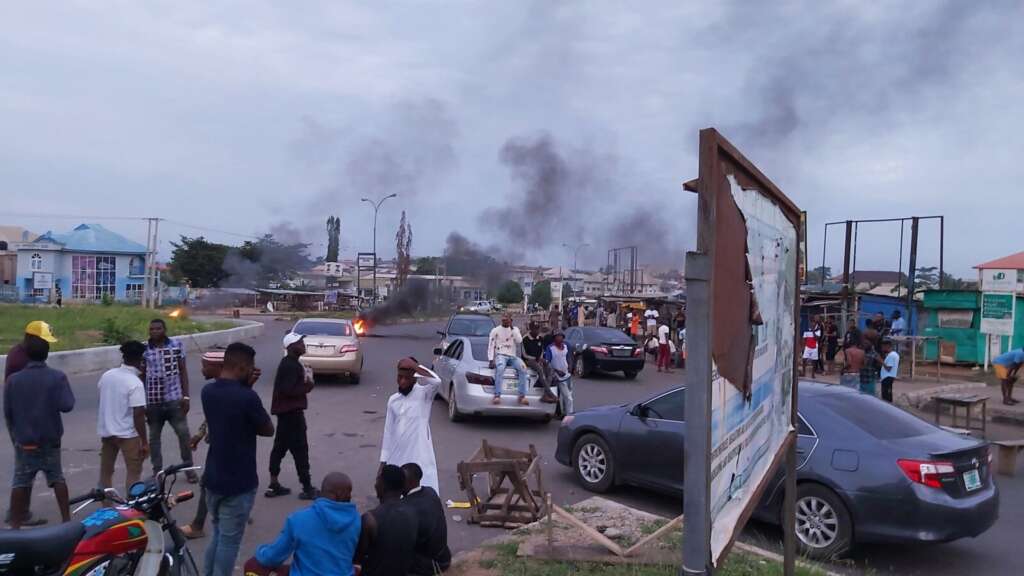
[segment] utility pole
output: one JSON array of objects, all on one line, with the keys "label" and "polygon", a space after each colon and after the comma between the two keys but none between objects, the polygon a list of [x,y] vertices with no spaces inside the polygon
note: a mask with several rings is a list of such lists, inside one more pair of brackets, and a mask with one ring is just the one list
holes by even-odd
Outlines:
[{"label": "utility pole", "polygon": [[[575,272],[577,268],[577,258],[579,250],[590,245],[587,243],[581,243],[574,246],[563,242],[562,246],[573,251],[573,266],[570,272],[570,279],[572,279]],[[572,291],[575,292],[575,289]]]},{"label": "utility pole", "polygon": [[380,199],[376,202],[367,198],[362,198],[361,201],[369,203],[374,209],[373,234],[373,256],[374,260],[373,265],[373,305],[377,305],[377,279],[376,275],[377,267],[376,237],[377,223],[377,218],[379,210],[382,204],[388,199],[397,197],[396,192]]},{"label": "utility pole", "polygon": [[146,218],[147,222],[147,245],[144,266],[143,282],[144,280],[142,300],[141,304],[143,308],[155,308],[158,300],[159,292],[159,288],[156,284],[156,276],[157,264],[156,260],[158,249],[158,234],[160,218]]}]

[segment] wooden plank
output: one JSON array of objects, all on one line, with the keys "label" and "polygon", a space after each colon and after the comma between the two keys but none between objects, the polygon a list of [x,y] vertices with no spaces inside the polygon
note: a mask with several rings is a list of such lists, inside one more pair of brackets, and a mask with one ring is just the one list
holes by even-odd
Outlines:
[{"label": "wooden plank", "polygon": [[595,529],[584,523],[568,512],[557,505],[553,505],[553,509],[555,513],[567,521],[581,530],[584,534],[610,551],[620,557],[624,556],[624,551],[619,545]]},{"label": "wooden plank", "polygon": [[624,552],[624,556],[629,556],[638,550],[651,542],[656,541],[669,532],[676,526],[682,523],[684,517],[683,515],[679,515],[651,534],[639,541]]}]

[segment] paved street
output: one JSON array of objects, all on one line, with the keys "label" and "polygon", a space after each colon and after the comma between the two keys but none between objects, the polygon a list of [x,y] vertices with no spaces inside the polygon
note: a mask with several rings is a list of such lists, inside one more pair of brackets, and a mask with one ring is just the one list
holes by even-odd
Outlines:
[{"label": "paved street", "polygon": [[[386,399],[395,389],[395,365],[399,357],[410,354],[429,364],[440,323],[422,323],[377,328],[375,337],[364,338],[365,369],[361,385],[332,381],[321,382],[311,396],[308,416],[312,467],[315,478],[333,469],[348,473],[355,482],[355,501],[364,510],[375,504],[371,487],[377,466]],[[984,567],[984,573],[998,574],[1021,573],[1022,561],[1013,552],[1024,527],[1024,478],[998,478],[1003,496],[999,523],[980,538],[936,547],[876,546],[862,548],[853,559],[854,565],[883,573],[916,574],[966,574]],[[442,499],[462,500],[455,473],[456,463],[474,453],[483,437],[497,445],[524,448],[533,443],[543,457],[546,488],[552,492],[556,502],[569,504],[590,496],[577,487],[570,471],[553,461],[557,424],[520,420],[473,420],[460,424],[448,423],[445,405],[439,401],[434,406],[432,425],[440,475]],[[96,385],[97,374],[72,378],[78,402],[75,411],[64,419],[66,428],[64,466],[73,494],[84,492],[95,484],[98,472],[98,442],[95,435]],[[637,400],[682,380],[682,372],[670,377],[649,370],[632,382],[613,375],[580,381],[576,386],[577,408]],[[294,496],[272,499],[258,497],[254,513],[255,521],[247,532],[240,560],[246,559],[257,545],[274,538],[285,515],[302,505]],[[257,388],[268,407],[274,370],[280,355],[280,340],[291,323],[267,319],[265,333],[254,342],[264,376]],[[678,515],[683,507],[681,501],[624,487],[611,495],[615,500],[666,516]],[[485,529],[451,520],[452,513],[466,516],[465,511],[449,511],[449,538],[453,551],[465,550],[500,533],[497,529]],[[52,496],[46,493],[38,478],[33,506],[34,512],[55,520]],[[778,530],[756,525],[746,534],[749,541],[770,547],[777,546]],[[266,467],[272,441],[260,440],[261,492],[266,483]],[[194,384],[190,424],[193,431],[201,421],[198,386]],[[290,458],[286,460],[282,481],[294,489],[298,488]],[[177,461],[169,431],[164,438],[165,462]],[[189,521],[195,505],[189,502],[175,511],[179,522]],[[192,383],[201,383],[198,359],[194,355],[189,362]],[[0,462],[12,463],[11,445],[5,441],[0,448]],[[205,539],[193,543],[193,552],[199,555],[205,547]],[[1020,436],[1019,429],[997,429],[997,434]],[[0,496],[6,504],[9,485],[4,481]],[[196,461],[204,461],[204,447]],[[120,470],[114,485],[121,482]]]}]

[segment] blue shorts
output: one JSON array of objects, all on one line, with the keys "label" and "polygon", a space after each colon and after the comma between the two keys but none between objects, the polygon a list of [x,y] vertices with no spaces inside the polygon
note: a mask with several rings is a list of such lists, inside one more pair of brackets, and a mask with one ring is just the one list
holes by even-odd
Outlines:
[{"label": "blue shorts", "polygon": [[35,478],[39,472],[43,472],[50,488],[57,484],[65,483],[61,463],[61,452],[60,445],[42,445],[33,449],[26,449],[20,446],[15,446],[15,463],[12,488],[31,488]]}]

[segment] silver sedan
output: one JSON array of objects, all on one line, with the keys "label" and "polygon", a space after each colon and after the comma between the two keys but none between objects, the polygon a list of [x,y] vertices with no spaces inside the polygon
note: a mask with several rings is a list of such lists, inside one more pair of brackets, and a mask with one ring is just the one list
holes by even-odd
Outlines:
[{"label": "silver sedan", "polygon": [[494,393],[494,370],[489,367],[487,357],[488,337],[459,337],[452,340],[445,349],[435,349],[434,370],[443,381],[438,393],[448,402],[450,420],[457,422],[462,420],[468,415],[491,415],[531,417],[550,420],[555,413],[556,405],[541,402],[542,388],[538,387],[538,377],[533,371],[529,371],[529,391],[527,395],[529,406],[518,405],[517,381],[514,370],[507,368],[501,383],[503,395],[501,403],[497,405],[491,404]]}]

